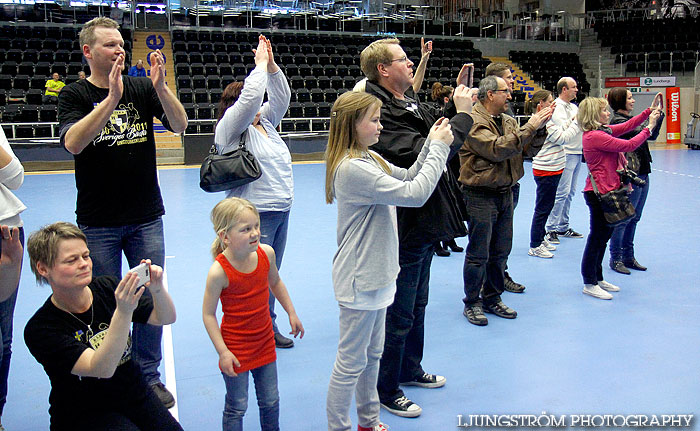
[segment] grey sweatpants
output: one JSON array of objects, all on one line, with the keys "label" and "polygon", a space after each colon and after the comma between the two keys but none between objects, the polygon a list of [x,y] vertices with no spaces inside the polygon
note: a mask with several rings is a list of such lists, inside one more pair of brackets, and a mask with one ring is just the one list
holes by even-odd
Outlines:
[{"label": "grey sweatpants", "polygon": [[359,425],[366,427],[372,427],[379,424],[379,413],[380,407],[377,386],[379,364],[384,344],[386,308],[375,310],[357,310],[340,306],[339,325],[339,341],[337,354],[330,381],[327,400],[328,431],[351,431],[349,411],[354,391]]}]

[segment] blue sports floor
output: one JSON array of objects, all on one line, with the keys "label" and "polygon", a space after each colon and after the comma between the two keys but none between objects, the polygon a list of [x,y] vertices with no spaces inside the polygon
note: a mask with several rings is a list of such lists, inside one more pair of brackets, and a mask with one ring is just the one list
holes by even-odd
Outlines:
[{"label": "blue sports floor", "polygon": [[[471,326],[462,315],[462,252],[433,260],[430,302],[427,311],[424,369],[447,376],[447,385],[439,389],[406,388],[407,396],[424,408],[421,418],[403,419],[382,411],[381,418],[393,430],[457,430],[457,415],[482,414],[664,414],[700,414],[700,318],[699,221],[700,151],[654,149],[649,199],[637,231],[636,256],[650,270],[626,276],[604,269],[605,278],[623,289],[610,302],[583,296],[579,266],[585,239],[563,239],[553,259],[545,260],[527,256],[535,188],[529,163],[522,184],[520,204],[515,213],[515,235],[509,266],[514,278],[528,287],[523,295],[504,293],[503,300],[520,314],[516,320],[506,320],[490,315],[488,327]],[[298,164],[294,166],[296,197],[292,211],[288,242],[281,272],[306,330],[306,337],[289,350],[277,350],[282,430],[325,429],[325,396],[338,338],[337,307],[331,287],[331,260],[335,250],[336,207],[324,204],[323,164]],[[174,373],[168,372],[168,387],[176,386],[177,414],[185,430],[220,430],[225,388],[217,366],[217,356],[201,322],[201,302],[206,274],[212,261],[208,252],[213,235],[208,212],[224,194],[207,194],[198,189],[198,169],[161,169],[160,179],[167,212],[165,218],[168,284],[179,316],[171,331]],[[49,380],[25,347],[22,334],[26,321],[50,294],[49,288],[36,286],[26,256],[15,317],[14,344],[8,401],[2,423],[8,431],[47,430]],[[28,207],[23,216],[27,233],[57,220],[74,221],[75,191],[73,173],[28,175],[18,195]],[[588,210],[579,192],[571,207],[571,227],[588,233]],[[253,387],[244,429],[260,430]],[[287,318],[280,306],[279,326],[288,330]],[[76,404],[76,415],[91,414]],[[580,192],[586,172],[584,167],[578,181]]]}]

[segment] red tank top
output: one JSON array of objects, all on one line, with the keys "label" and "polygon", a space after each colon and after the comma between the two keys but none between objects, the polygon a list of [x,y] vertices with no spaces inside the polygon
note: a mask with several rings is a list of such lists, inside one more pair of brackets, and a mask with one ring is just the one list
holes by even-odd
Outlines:
[{"label": "red tank top", "polygon": [[268,304],[269,296],[268,274],[270,265],[266,254],[259,246],[257,250],[258,263],[256,269],[250,273],[242,273],[235,269],[223,254],[219,254],[216,259],[224,270],[229,282],[228,286],[222,290],[220,297],[222,305],[223,316],[220,328],[224,342],[229,349],[237,358],[242,366],[233,368],[236,373],[247,371],[270,363],[276,360],[274,337]]}]

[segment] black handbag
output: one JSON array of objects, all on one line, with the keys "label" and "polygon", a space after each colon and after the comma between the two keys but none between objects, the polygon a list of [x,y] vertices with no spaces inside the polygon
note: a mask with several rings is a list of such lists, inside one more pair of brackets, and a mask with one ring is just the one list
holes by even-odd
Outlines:
[{"label": "black handbag", "polygon": [[246,149],[245,140],[247,133],[247,129],[241,136],[239,147],[231,152],[224,154],[219,154],[216,148],[216,144],[213,144],[208,155],[203,162],[200,169],[200,188],[206,192],[218,192],[227,190],[247,184],[260,178],[261,174],[260,166],[252,153]]},{"label": "black handbag", "polygon": [[589,173],[593,189],[601,204],[606,222],[611,226],[615,226],[626,222],[636,215],[636,211],[629,199],[629,194],[628,187],[624,185],[617,189],[604,194],[600,193],[591,173]]}]

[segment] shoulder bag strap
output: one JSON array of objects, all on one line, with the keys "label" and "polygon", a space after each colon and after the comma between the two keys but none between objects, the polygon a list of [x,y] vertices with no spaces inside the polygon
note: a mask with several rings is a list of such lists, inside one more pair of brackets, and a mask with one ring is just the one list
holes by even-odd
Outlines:
[{"label": "shoulder bag strap", "polygon": [[589,171],[589,176],[591,181],[592,187],[596,195],[600,195],[599,191],[596,184],[592,174],[593,173]]},{"label": "shoulder bag strap", "polygon": [[244,149],[246,148],[246,144],[245,143],[248,131],[247,127],[246,129],[241,135],[239,144],[239,148],[243,148]]}]

